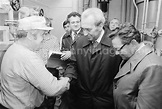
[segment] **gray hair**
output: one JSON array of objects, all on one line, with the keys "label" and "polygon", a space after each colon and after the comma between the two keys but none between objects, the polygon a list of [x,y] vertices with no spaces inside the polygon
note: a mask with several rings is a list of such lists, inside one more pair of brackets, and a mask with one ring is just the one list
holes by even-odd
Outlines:
[{"label": "gray hair", "polygon": [[92,16],[93,17],[95,21],[95,25],[97,26],[101,24],[102,22],[104,25],[105,21],[105,18],[103,12],[102,13],[101,9],[97,8],[89,8],[87,9],[82,13],[81,18],[82,19],[86,18],[90,16]]}]

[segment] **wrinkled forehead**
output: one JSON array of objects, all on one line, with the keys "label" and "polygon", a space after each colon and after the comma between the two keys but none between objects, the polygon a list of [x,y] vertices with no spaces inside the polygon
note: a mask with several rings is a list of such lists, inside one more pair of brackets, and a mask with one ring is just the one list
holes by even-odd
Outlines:
[{"label": "wrinkled forehead", "polygon": [[76,16],[73,16],[69,18],[69,22],[78,21],[80,21],[80,17]]},{"label": "wrinkled forehead", "polygon": [[118,23],[119,25],[119,20],[115,19],[114,19],[109,22],[111,23]]}]

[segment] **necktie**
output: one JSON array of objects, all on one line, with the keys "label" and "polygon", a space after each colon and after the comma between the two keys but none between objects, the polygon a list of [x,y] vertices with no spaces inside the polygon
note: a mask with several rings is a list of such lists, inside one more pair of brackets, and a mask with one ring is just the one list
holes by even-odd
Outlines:
[{"label": "necktie", "polygon": [[93,43],[93,48],[96,48],[98,44],[99,43],[95,40]]},{"label": "necktie", "polygon": [[74,33],[74,41],[77,40],[78,35],[76,34],[78,33]]}]

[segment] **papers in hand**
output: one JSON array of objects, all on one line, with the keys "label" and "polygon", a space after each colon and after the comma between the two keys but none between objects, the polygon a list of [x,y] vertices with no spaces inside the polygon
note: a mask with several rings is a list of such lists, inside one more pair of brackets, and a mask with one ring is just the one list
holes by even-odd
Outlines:
[{"label": "papers in hand", "polygon": [[50,49],[49,53],[49,57],[53,54],[58,54],[62,55],[64,53],[56,51],[51,51]]},{"label": "papers in hand", "polygon": [[47,62],[47,67],[50,68],[56,68],[62,66],[62,67],[66,67],[68,62],[68,61],[61,60],[61,55],[64,53],[55,51],[49,51],[49,58]]}]

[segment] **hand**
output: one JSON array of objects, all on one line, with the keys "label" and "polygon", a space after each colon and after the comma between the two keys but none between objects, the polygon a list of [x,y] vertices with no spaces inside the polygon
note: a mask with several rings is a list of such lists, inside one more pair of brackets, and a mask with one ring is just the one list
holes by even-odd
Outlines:
[{"label": "hand", "polygon": [[61,80],[66,79],[68,81],[65,87],[67,91],[68,89],[69,91],[70,86],[70,82],[69,84],[70,79],[67,77],[60,77],[59,79]]},{"label": "hand", "polygon": [[61,56],[61,60],[66,60],[71,57],[71,51],[63,51],[63,54]]},{"label": "hand", "polygon": [[162,50],[158,49],[156,49],[155,52],[158,56],[162,56]]},{"label": "hand", "polygon": [[65,71],[65,69],[61,66],[56,68],[59,72],[59,77],[63,76],[63,75]]}]

